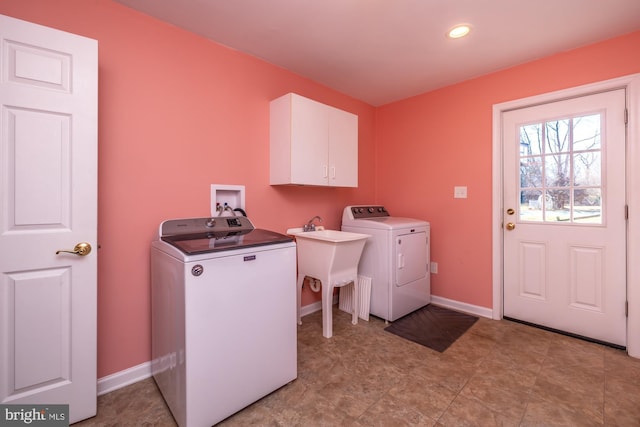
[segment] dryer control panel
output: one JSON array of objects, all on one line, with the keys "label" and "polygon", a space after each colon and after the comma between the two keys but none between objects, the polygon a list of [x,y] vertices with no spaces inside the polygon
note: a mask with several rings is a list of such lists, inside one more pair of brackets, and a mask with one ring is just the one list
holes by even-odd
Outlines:
[{"label": "dryer control panel", "polygon": [[357,205],[355,206],[347,206],[343,213],[343,217],[347,217],[350,219],[363,219],[377,217],[386,217],[391,216],[384,206],[378,205]]}]

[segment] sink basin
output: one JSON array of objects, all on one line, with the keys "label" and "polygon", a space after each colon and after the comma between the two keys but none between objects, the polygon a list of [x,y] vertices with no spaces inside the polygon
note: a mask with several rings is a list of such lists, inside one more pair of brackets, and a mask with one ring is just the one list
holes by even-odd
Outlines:
[{"label": "sink basin", "polygon": [[328,242],[335,243],[354,241],[365,239],[369,237],[368,235],[357,233],[334,230],[319,230],[308,232],[295,233],[296,239],[309,239],[320,240]]},{"label": "sink basin", "polygon": [[311,277],[321,279],[330,274],[336,281],[344,271],[356,269],[366,240],[370,236],[366,234],[324,229],[308,232],[299,232],[292,234],[296,237],[298,269]]},{"label": "sink basin", "polygon": [[[333,288],[353,283],[354,295],[357,295],[357,268],[364,246],[369,235],[335,230],[319,230],[308,232],[299,232],[295,229],[290,229],[287,233],[296,236],[297,248],[298,276],[297,286],[298,302],[298,323],[301,323],[300,310],[300,295],[305,276],[311,277],[320,280],[322,285],[323,336],[329,339],[332,335],[332,326],[331,311],[333,299]],[[358,312],[355,306],[352,323],[357,323]]]}]

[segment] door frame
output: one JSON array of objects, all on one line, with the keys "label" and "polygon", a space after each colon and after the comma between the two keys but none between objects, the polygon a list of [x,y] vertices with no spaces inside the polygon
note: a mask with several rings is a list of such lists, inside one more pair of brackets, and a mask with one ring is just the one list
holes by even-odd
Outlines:
[{"label": "door frame", "polygon": [[631,357],[640,358],[640,263],[632,261],[640,260],[640,216],[635,215],[635,207],[640,206],[640,132],[640,73],[612,79],[493,105],[492,140],[493,144],[492,161],[492,265],[493,299],[492,318],[498,320],[503,318],[503,230],[502,226],[503,214],[503,184],[502,113],[511,110],[614,89],[626,88],[628,116],[626,153],[626,196],[629,209],[629,217],[627,221],[627,296],[628,306],[627,329],[627,352]]}]

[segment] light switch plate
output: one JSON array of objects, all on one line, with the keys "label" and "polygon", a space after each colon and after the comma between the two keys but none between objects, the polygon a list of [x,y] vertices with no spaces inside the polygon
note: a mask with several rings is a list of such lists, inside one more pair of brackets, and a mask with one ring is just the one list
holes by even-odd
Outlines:
[{"label": "light switch plate", "polygon": [[467,198],[467,187],[465,186],[455,186],[454,189],[454,198]]}]

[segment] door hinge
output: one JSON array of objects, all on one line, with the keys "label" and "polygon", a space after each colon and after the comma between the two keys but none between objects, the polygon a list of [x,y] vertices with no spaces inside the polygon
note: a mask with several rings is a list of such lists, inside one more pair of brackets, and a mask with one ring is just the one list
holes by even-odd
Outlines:
[{"label": "door hinge", "polygon": [[628,317],[628,301],[625,301],[625,317]]},{"label": "door hinge", "polygon": [[628,110],[629,109],[625,108],[624,113],[624,124],[627,125],[628,123]]},{"label": "door hinge", "polygon": [[629,209],[628,205],[625,205],[625,220],[628,220],[629,218]]}]

